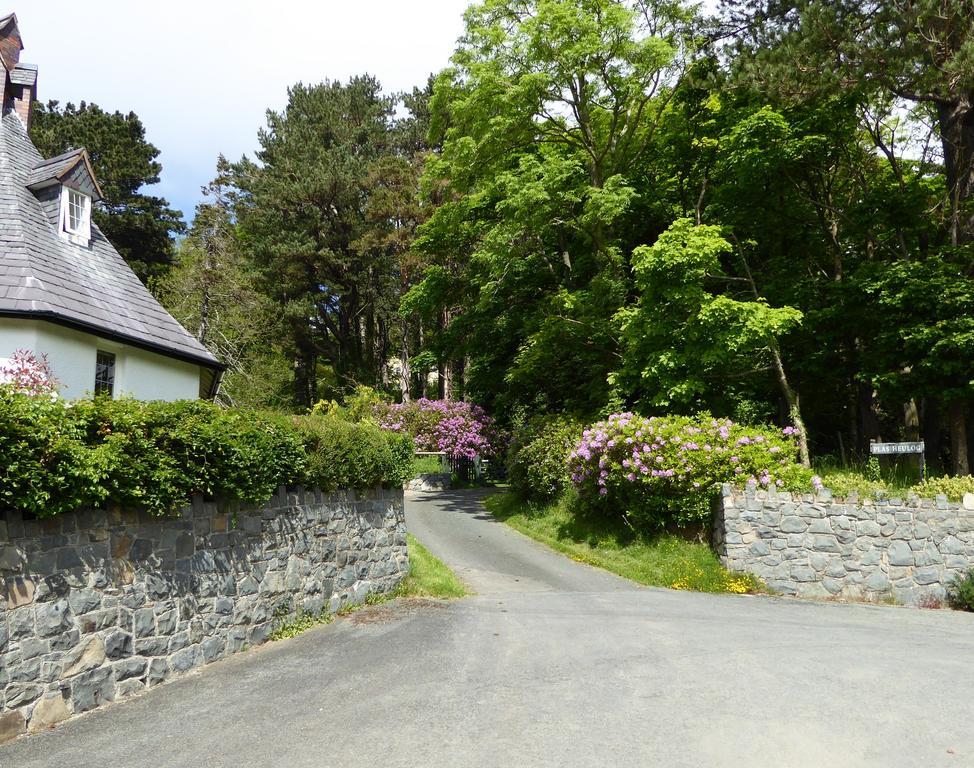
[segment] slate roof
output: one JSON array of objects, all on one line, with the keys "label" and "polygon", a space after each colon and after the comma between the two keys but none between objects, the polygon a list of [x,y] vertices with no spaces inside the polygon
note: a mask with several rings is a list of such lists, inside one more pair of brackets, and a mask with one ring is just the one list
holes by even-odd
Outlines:
[{"label": "slate roof", "polygon": [[9,110],[0,119],[0,316],[38,317],[217,370],[224,366],[157,302],[93,222],[89,247],[72,244],[58,236],[56,215],[47,212],[38,194],[27,188],[35,168],[49,168],[29,138],[21,119]]},{"label": "slate roof", "polygon": [[[9,79],[13,84],[24,85],[31,87],[36,85],[38,70],[37,65],[22,63],[18,63],[16,67],[8,73]],[[0,27],[2,27],[2,22],[0,22]]]},{"label": "slate roof", "polygon": [[61,182],[78,164],[83,164],[93,187],[97,192],[95,200],[102,199],[101,191],[96,179],[87,153],[84,148],[70,150],[53,158],[43,160],[34,166],[27,177],[27,187],[36,188],[50,182]]}]

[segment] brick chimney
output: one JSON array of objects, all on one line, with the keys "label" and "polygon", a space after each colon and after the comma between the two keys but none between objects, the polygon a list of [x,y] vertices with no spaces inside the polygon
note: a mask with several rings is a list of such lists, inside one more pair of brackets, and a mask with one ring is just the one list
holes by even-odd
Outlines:
[{"label": "brick chimney", "polygon": [[22,40],[15,14],[10,14],[0,19],[0,61],[4,69],[4,86],[3,103],[4,109],[11,108],[19,115],[25,126],[30,127],[31,107],[36,98],[36,85],[37,71],[35,67],[20,63],[20,54],[23,48]]}]

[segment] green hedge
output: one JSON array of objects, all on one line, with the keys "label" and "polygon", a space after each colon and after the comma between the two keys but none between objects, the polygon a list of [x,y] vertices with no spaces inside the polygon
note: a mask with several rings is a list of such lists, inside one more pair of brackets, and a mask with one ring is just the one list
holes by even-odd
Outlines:
[{"label": "green hedge", "polygon": [[187,502],[193,493],[254,503],[266,501],[279,486],[299,484],[327,489],[401,485],[410,472],[411,448],[406,439],[386,434],[377,427],[318,416],[292,417],[269,413],[220,408],[208,402],[193,401],[170,403],[101,399],[71,403],[18,394],[0,386],[0,461],[6,469],[0,479],[0,509],[20,509],[44,518],[73,509],[109,502],[130,507],[141,506],[161,515]]}]

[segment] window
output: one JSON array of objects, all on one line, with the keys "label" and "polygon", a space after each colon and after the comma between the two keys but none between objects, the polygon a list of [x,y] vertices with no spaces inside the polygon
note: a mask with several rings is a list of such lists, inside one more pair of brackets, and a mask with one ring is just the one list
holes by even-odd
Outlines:
[{"label": "window", "polygon": [[114,391],[116,360],[115,354],[98,350],[96,357],[96,366],[94,392],[96,396],[105,394],[110,397],[114,396]]},{"label": "window", "polygon": [[87,246],[91,235],[90,223],[91,209],[91,198],[83,193],[66,187],[62,189],[60,218],[62,232],[67,239],[76,244]]}]

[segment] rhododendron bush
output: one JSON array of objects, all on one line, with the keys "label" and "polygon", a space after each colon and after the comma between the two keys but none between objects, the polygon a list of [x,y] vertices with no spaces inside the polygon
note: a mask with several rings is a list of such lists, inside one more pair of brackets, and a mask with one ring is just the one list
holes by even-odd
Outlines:
[{"label": "rhododendron bush", "polygon": [[462,401],[432,400],[423,398],[400,404],[381,404],[376,406],[376,416],[385,430],[411,435],[417,451],[443,451],[455,458],[472,458],[494,454],[498,448],[499,437],[493,422],[479,406]]},{"label": "rhododendron bush", "polygon": [[711,512],[711,499],[722,482],[741,484],[752,481],[760,487],[808,490],[811,486],[811,473],[797,462],[797,447],[794,428],[783,429],[746,427],[725,419],[715,419],[706,414],[693,417],[646,418],[630,413],[619,413],[588,428],[568,459],[572,480],[583,500],[606,511],[622,514],[633,526],[650,529],[674,522],[683,523],[706,520]]}]

